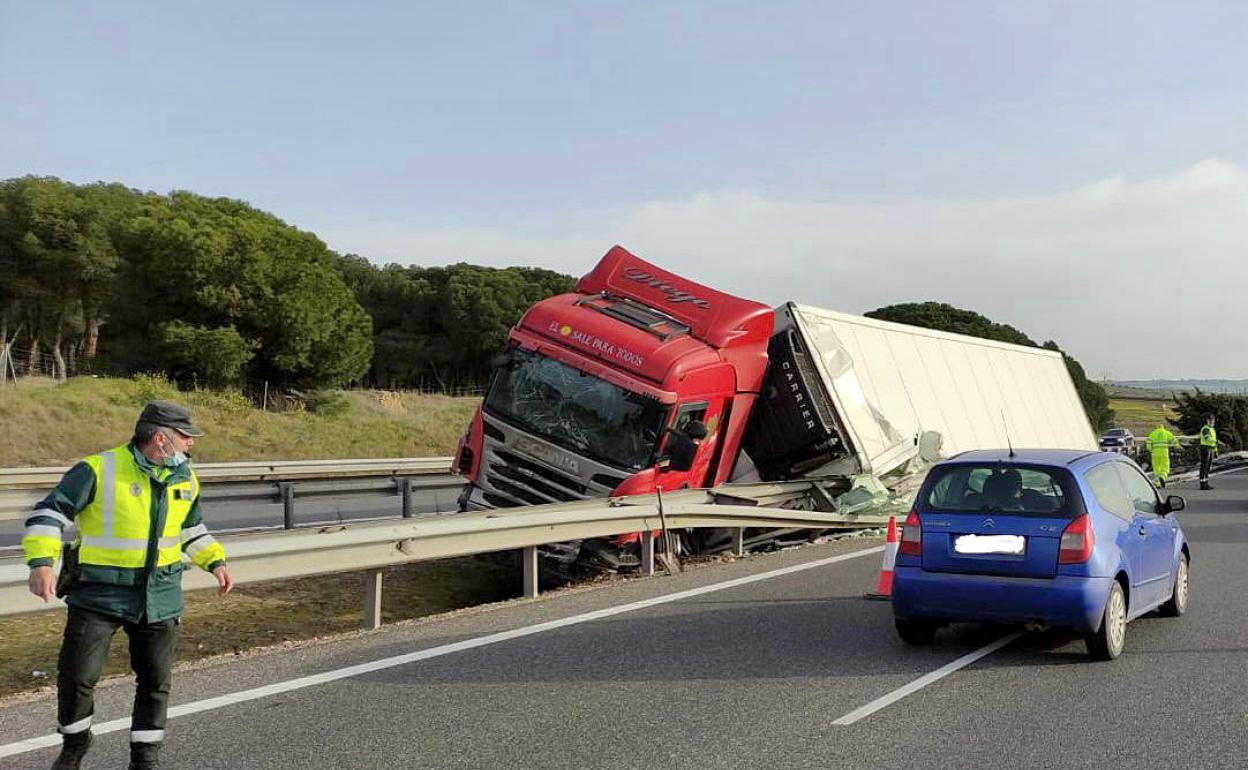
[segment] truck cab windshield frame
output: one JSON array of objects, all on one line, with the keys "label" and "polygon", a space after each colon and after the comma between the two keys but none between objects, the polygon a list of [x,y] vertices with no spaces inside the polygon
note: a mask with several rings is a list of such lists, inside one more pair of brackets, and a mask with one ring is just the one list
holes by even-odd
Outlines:
[{"label": "truck cab windshield frame", "polygon": [[508,349],[506,362],[496,370],[483,405],[485,412],[537,436],[573,450],[597,461],[625,471],[636,472],[655,465],[659,440],[672,408],[647,395],[630,391],[549,357],[515,346]]}]

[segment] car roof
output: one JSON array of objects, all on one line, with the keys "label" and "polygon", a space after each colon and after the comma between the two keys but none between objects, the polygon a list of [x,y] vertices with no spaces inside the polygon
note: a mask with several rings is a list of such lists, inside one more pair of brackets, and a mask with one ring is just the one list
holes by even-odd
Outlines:
[{"label": "car roof", "polygon": [[1011,458],[1011,450],[1007,448],[986,450],[972,450],[961,453],[941,462],[940,464],[956,464],[987,463],[1067,466],[1085,457],[1106,455],[1098,451],[1066,449],[1036,449],[1032,448],[1014,449]]}]

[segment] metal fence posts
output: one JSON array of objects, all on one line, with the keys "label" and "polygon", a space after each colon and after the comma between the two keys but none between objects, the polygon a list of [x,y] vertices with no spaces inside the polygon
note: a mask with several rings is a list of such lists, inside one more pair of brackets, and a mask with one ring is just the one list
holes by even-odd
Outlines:
[{"label": "metal fence posts", "polygon": [[652,530],[646,529],[641,534],[640,546],[641,548],[641,574],[652,577],[655,573],[655,538]]},{"label": "metal fence posts", "polygon": [[745,528],[741,527],[734,528],[733,537],[732,553],[735,557],[740,558],[744,556],[745,551],[744,540]]},{"label": "metal fence posts", "polygon": [[408,478],[400,478],[398,481],[398,487],[402,502],[402,518],[411,518],[413,514],[412,509],[412,498],[413,488],[412,479]]},{"label": "metal fence posts", "polygon": [[284,524],[284,528],[289,530],[295,528],[294,515],[294,502],[295,498],[294,489],[294,484],[291,482],[278,482],[278,487],[280,498],[283,506]]},{"label": "metal fence posts", "polygon": [[382,615],[381,604],[383,580],[383,573],[381,569],[370,569],[363,574],[364,588],[364,603],[363,628],[367,630],[375,630],[381,626]]},{"label": "metal fence posts", "polygon": [[539,590],[538,578],[539,574],[538,552],[536,546],[529,546],[522,549],[523,594],[524,598],[534,598],[538,596]]}]

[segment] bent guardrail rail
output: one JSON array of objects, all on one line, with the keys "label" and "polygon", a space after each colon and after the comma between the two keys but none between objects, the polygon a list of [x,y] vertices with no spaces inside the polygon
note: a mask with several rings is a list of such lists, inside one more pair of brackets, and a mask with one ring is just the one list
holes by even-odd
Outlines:
[{"label": "bent guardrail rail", "polygon": [[[730,528],[738,530],[738,550],[741,542],[740,532],[749,527],[808,529],[858,529],[886,525],[888,515],[853,515],[767,506],[803,495],[814,486],[811,482],[787,482],[775,484],[734,485],[708,490],[685,490],[661,496],[650,495],[363,523],[268,534],[247,534],[222,537],[235,581],[239,584],[365,570],[365,627],[377,627],[380,622],[381,568],[400,564],[523,548],[523,580],[526,597],[537,595],[537,545],[642,532],[642,574],[654,573],[654,532],[661,529]],[[34,612],[61,606],[59,602],[45,603],[27,592],[28,569],[20,563],[0,565],[0,615]],[[187,570],[184,586],[189,590],[215,586],[212,577],[197,570]]]}]

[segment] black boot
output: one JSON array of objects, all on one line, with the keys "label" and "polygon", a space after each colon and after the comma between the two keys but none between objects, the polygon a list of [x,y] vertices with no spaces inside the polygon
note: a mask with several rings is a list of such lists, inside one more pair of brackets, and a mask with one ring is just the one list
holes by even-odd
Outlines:
[{"label": "black boot", "polygon": [[1214,489],[1208,482],[1201,482],[1200,489],[1206,491]]},{"label": "black boot", "polygon": [[130,743],[131,755],[129,770],[159,770],[159,759],[160,743]]},{"label": "black boot", "polygon": [[79,733],[63,735],[63,746],[60,754],[52,767],[52,770],[79,770],[83,759],[92,741],[92,734],[89,729]]}]

